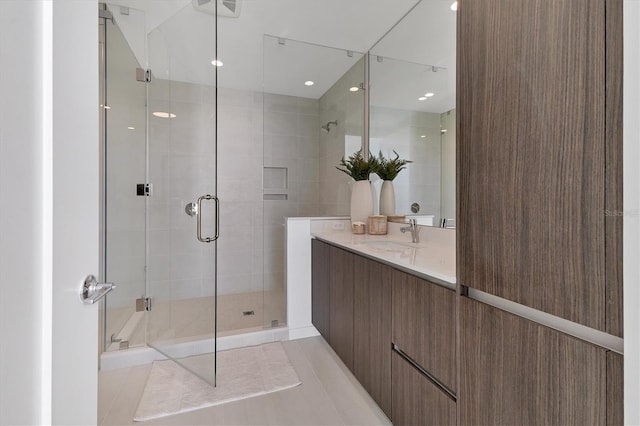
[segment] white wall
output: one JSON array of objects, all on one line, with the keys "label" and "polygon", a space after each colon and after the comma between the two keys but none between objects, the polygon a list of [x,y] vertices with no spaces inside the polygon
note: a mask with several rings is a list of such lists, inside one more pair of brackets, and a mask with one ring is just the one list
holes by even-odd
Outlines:
[{"label": "white wall", "polygon": [[625,423],[632,425],[640,424],[640,365],[640,332],[637,327],[640,322],[640,311],[637,306],[640,301],[640,233],[640,151],[639,140],[640,136],[640,86],[638,78],[640,74],[640,3],[636,0],[625,0],[624,5],[624,107],[623,125],[624,143],[623,151],[624,187],[624,212],[623,270],[624,290],[624,375]]},{"label": "white wall", "polygon": [[59,1],[54,2],[26,1],[0,1],[0,161],[0,333],[5,341],[0,347],[0,424],[95,424],[97,417],[97,306],[82,306],[77,293],[84,274],[97,273],[98,264],[97,79],[97,1]]},{"label": "white wall", "polygon": [[40,2],[0,1],[0,122],[0,334],[4,342],[0,346],[0,424],[39,424],[42,420],[41,398],[40,391],[42,384],[40,369],[43,359],[41,307],[39,303],[42,289],[41,278],[43,268],[41,248],[43,243],[41,205],[43,198],[42,171],[42,102],[43,98],[41,81],[42,63],[42,6]]},{"label": "white wall", "polygon": [[56,424],[95,424],[97,419],[98,319],[98,305],[81,305],[78,295],[79,288],[87,274],[99,274],[99,225],[98,54],[97,0],[58,0],[51,2],[52,14],[51,21],[52,67],[51,71],[52,85],[50,118],[52,127],[51,136],[52,171],[51,187],[52,261],[51,282],[43,281],[43,288],[51,288],[51,317],[46,326],[51,328],[51,423]]}]

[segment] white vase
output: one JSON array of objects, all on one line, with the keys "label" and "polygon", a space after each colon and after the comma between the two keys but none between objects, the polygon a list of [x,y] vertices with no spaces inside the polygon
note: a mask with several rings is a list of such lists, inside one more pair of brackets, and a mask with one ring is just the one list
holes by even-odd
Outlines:
[{"label": "white vase", "polygon": [[381,215],[395,215],[395,193],[394,189],[393,182],[389,180],[385,180],[382,184],[380,195],[380,202],[379,206]]},{"label": "white vase", "polygon": [[368,217],[373,214],[373,200],[371,187],[371,183],[367,180],[363,180],[359,181],[355,181],[352,187],[350,207],[351,221],[354,222],[362,222],[367,223]]}]

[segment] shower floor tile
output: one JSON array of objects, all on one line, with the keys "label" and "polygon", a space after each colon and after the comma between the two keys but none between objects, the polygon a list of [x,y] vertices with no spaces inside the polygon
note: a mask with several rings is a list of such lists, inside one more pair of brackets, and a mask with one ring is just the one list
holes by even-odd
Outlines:
[{"label": "shower floor tile", "polygon": [[143,425],[147,424],[182,425],[391,425],[389,420],[351,373],[320,336],[306,339],[283,342],[283,346],[302,383],[298,387],[266,395],[155,420],[137,423],[132,420],[150,369],[150,365],[100,372],[99,377],[99,425]]}]

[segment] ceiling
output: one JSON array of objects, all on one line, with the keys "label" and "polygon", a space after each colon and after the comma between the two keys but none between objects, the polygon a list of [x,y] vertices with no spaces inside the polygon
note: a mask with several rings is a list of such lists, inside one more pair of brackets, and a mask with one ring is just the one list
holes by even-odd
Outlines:
[{"label": "ceiling", "polygon": [[[357,53],[369,51],[387,57],[447,68],[439,77],[446,75],[450,79],[442,83],[447,88],[455,75],[455,13],[449,9],[452,0],[386,0],[241,0],[239,18],[218,17],[218,57],[225,65],[218,68],[218,86],[268,92],[319,99],[361,56]],[[211,62],[215,55],[215,17],[196,10],[189,0],[110,0],[110,9],[142,66],[149,66],[157,77],[203,84],[214,84],[215,74]],[[390,86],[381,99],[398,98],[393,107],[399,107],[412,91],[407,89],[401,94]],[[396,74],[385,75],[386,69],[376,71],[379,81],[402,82]],[[415,10],[394,28],[395,24],[415,6]],[[130,8],[127,15],[122,14],[118,5]],[[278,37],[290,40],[283,45],[276,42]],[[445,108],[434,102],[430,103],[432,109]],[[305,80],[314,80],[314,86],[304,86]],[[417,96],[411,95],[412,103],[416,102]],[[277,85],[274,76],[281,76]],[[405,109],[417,109],[407,104]],[[389,31],[385,39],[376,44]],[[417,105],[423,110],[425,103]],[[355,52],[351,57],[347,51]]]}]

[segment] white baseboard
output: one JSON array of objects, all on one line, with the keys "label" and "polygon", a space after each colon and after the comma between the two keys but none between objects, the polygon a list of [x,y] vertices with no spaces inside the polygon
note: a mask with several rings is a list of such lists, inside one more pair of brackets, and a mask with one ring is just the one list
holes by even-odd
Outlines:
[{"label": "white baseboard", "polygon": [[289,340],[293,340],[305,338],[312,337],[320,335],[320,334],[314,326],[309,326],[300,328],[293,329],[289,329],[288,336]]}]

